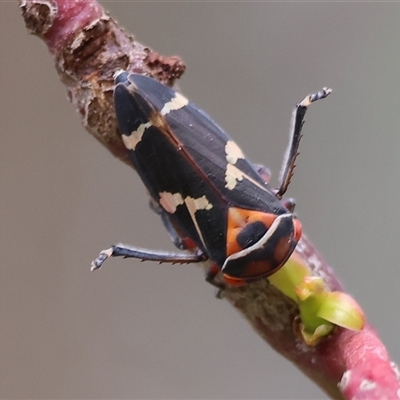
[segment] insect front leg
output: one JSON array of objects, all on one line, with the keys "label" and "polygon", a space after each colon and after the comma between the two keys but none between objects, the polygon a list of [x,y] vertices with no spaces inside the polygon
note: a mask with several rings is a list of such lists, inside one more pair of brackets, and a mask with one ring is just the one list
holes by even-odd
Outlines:
[{"label": "insect front leg", "polygon": [[297,157],[300,140],[302,136],[301,133],[304,122],[304,118],[308,107],[315,101],[326,98],[333,90],[328,88],[323,88],[322,90],[314,94],[312,94],[304,98],[301,102],[297,104],[293,112],[289,143],[286,151],[279,180],[280,184],[276,191],[276,195],[280,200],[288,188],[295,166],[295,161]]},{"label": "insect front leg", "polygon": [[207,271],[205,277],[206,282],[210,283],[212,285],[218,289],[218,291],[216,297],[220,298],[222,297],[221,295],[222,291],[226,289],[226,285],[223,283],[217,282],[215,279],[220,271],[220,269],[216,264],[212,264],[208,270]]},{"label": "insect front leg", "polygon": [[199,251],[196,253],[175,253],[161,252],[133,247],[121,244],[111,246],[109,249],[102,250],[96,259],[91,262],[91,271],[101,268],[104,262],[110,257],[136,258],[142,261],[156,261],[160,263],[170,263],[174,264],[176,263],[183,264],[196,263],[204,261],[208,258],[203,252]]}]

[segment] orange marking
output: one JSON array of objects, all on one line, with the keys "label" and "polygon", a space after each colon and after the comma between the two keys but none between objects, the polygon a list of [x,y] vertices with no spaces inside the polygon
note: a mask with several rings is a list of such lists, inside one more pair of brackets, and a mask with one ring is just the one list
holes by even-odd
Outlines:
[{"label": "orange marking", "polygon": [[226,252],[227,256],[229,256],[243,250],[239,245],[236,240],[237,236],[246,225],[253,222],[259,221],[263,222],[266,227],[269,228],[277,216],[273,214],[258,211],[242,209],[234,207],[230,207],[228,211],[227,237]]},{"label": "orange marking", "polygon": [[277,245],[274,250],[274,259],[276,266],[276,267],[282,265],[283,259],[284,261],[287,257],[290,249],[293,244],[293,238],[289,236],[285,236],[281,238],[280,239]]},{"label": "orange marking", "polygon": [[198,247],[194,241],[191,238],[187,237],[181,240],[183,245],[185,249],[190,250],[196,249]]},{"label": "orange marking", "polygon": [[223,274],[224,279],[229,286],[239,287],[242,286],[246,285],[246,280],[239,278],[232,277],[228,275]]},{"label": "orange marking", "polygon": [[302,235],[302,226],[299,220],[295,219],[293,219],[294,231],[294,237],[296,241],[299,241]]},{"label": "orange marking", "polygon": [[244,272],[246,276],[246,279],[251,278],[256,278],[269,275],[273,272],[276,267],[275,265],[267,260],[264,260],[260,261],[256,261],[249,263],[246,267]]}]

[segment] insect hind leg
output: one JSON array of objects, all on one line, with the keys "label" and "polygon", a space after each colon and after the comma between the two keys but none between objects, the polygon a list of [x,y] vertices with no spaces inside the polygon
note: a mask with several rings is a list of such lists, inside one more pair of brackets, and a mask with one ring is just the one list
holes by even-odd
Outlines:
[{"label": "insect hind leg", "polygon": [[276,191],[276,195],[280,200],[288,188],[295,167],[295,163],[298,153],[299,144],[302,136],[302,128],[304,124],[304,117],[309,106],[315,101],[326,98],[332,91],[332,89],[324,87],[320,92],[306,96],[301,102],[297,104],[292,115],[292,123],[290,131],[290,138],[283,162],[280,178],[280,184]]},{"label": "insect hind leg", "polygon": [[198,263],[207,260],[207,256],[203,252],[199,251],[196,253],[177,253],[161,252],[133,247],[121,244],[111,246],[109,249],[102,250],[99,254],[97,258],[92,261],[91,266],[91,271],[99,269],[108,258],[112,257],[135,258],[144,261],[155,261],[161,263],[183,264]]}]

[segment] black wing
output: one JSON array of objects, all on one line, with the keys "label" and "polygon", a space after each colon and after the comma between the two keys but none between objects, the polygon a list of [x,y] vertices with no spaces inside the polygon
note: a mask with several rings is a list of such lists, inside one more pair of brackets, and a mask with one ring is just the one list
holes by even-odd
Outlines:
[{"label": "black wing", "polygon": [[128,149],[133,163],[151,195],[171,215],[171,219],[183,229],[202,249],[219,248],[219,254],[213,254],[212,258],[217,262],[225,259],[226,231],[226,214],[229,206],[281,214],[288,212],[255,170],[252,163],[246,159],[240,149],[224,131],[205,113],[173,90],[150,78],[134,74],[122,73],[116,78],[115,99],[115,108],[123,140]]}]

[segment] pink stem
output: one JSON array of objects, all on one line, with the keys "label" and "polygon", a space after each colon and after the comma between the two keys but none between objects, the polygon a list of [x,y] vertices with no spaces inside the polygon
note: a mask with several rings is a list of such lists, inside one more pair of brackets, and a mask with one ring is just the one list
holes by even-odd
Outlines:
[{"label": "pink stem", "polygon": [[[21,7],[27,28],[45,41],[55,61],[55,65],[61,79],[66,85],[70,100],[76,108],[86,129],[118,158],[129,164],[127,154],[118,134],[112,101],[113,85],[113,75],[119,68],[153,76],[162,82],[171,85],[186,69],[179,57],[164,57],[137,42],[115,23],[95,0],[20,0]],[[333,398],[358,399],[400,399],[399,376],[395,365],[391,363],[386,350],[373,328],[366,326],[360,333],[339,328],[329,337],[314,347],[309,347],[293,332],[293,322],[298,313],[296,305],[264,279],[244,287],[228,289],[224,297],[249,321],[258,334],[264,338],[274,349],[297,365],[303,372]],[[333,271],[305,236],[300,242],[296,250],[315,275],[322,278],[329,290],[343,290]]]}]

